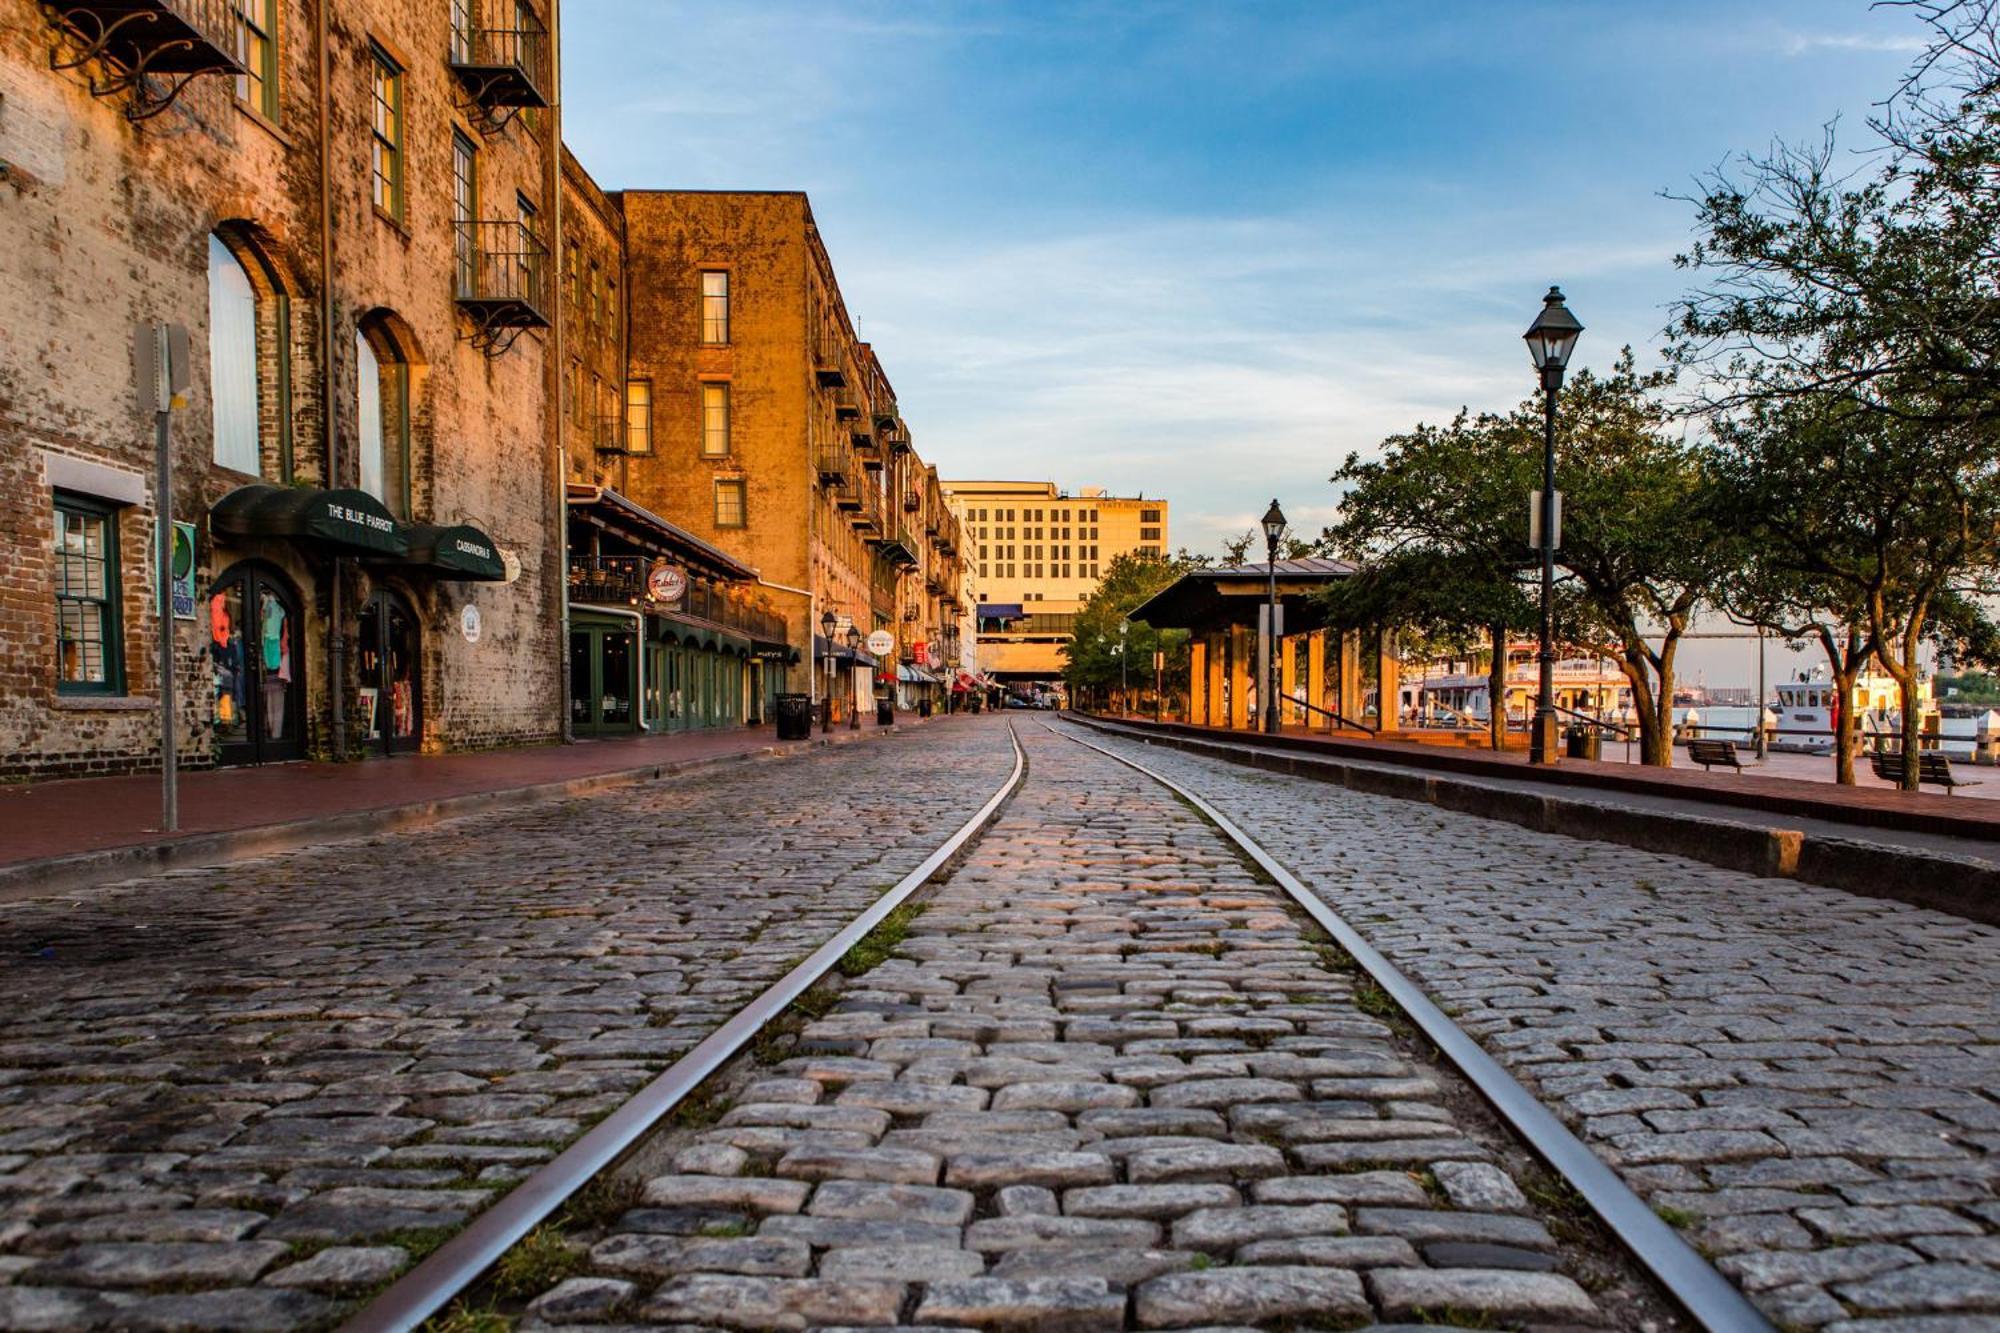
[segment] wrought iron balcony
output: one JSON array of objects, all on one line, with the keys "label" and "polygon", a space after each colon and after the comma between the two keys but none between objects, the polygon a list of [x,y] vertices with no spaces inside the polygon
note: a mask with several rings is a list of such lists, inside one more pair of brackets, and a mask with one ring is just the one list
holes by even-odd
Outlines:
[{"label": "wrought iron balcony", "polygon": [[194,78],[208,74],[240,76],[249,72],[237,53],[235,6],[227,0],[43,0],[42,10],[58,34],[49,65],[55,71],[73,70],[95,61],[100,69],[89,76],[91,95],[102,98],[129,91],[133,96],[125,114],[134,121],[146,119],[168,109]]},{"label": "wrought iron balcony", "polygon": [[879,543],[881,555],[892,563],[914,568],[919,562],[916,542],[906,527],[899,523],[892,526],[885,524]]},{"label": "wrought iron balcony", "polygon": [[822,445],[816,452],[816,466],[820,480],[824,483],[834,484],[845,483],[850,479],[853,470],[846,452],[836,445]]},{"label": "wrought iron balcony", "polygon": [[[548,32],[538,19],[511,0],[475,0],[455,8],[448,62],[474,105],[491,112],[547,107],[550,84]],[[491,11],[503,8],[501,23],[484,22],[494,17]]]},{"label": "wrought iron balcony", "polygon": [[922,502],[922,493],[916,490],[909,490],[904,493],[903,504],[904,511],[915,512],[921,508]]},{"label": "wrought iron balcony", "polygon": [[834,389],[835,415],[838,420],[845,421],[857,419],[861,414],[861,410],[853,390],[843,386]]},{"label": "wrought iron balcony", "polygon": [[592,419],[592,441],[597,451],[611,453],[622,452],[624,448],[624,417],[620,414],[600,414]]},{"label": "wrought iron balcony", "polygon": [[522,330],[549,327],[549,266],[547,248],[529,227],[516,219],[456,222],[454,293],[457,304],[477,324],[473,344],[491,352],[504,351]]},{"label": "wrought iron balcony", "polygon": [[843,388],[848,384],[844,370],[834,361],[822,359],[816,364],[815,375],[818,384],[823,388]]},{"label": "wrought iron balcony", "polygon": [[569,559],[569,594],[571,601],[604,605],[637,605],[646,599],[646,568],[649,563],[644,557],[622,556],[607,557],[574,555]]},{"label": "wrought iron balcony", "polygon": [[864,508],[861,487],[842,481],[833,483],[832,490],[835,504],[838,509],[852,513]]}]

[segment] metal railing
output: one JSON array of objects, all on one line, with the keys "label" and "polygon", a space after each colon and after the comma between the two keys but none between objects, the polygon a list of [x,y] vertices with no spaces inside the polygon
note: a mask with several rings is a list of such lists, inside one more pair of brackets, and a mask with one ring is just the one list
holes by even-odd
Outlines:
[{"label": "metal railing", "polygon": [[789,638],[785,617],[767,608],[750,605],[731,595],[727,586],[691,581],[679,602],[671,604],[653,603],[648,594],[646,576],[655,559],[647,556],[574,556],[569,559],[569,593],[572,601],[642,606],[698,619],[752,637],[783,643]]},{"label": "metal railing", "polygon": [[623,448],[624,442],[623,433],[625,420],[622,414],[597,414],[592,420],[591,436],[594,447],[601,451],[617,451]]},{"label": "metal railing", "polygon": [[487,311],[493,322],[535,326],[547,325],[549,265],[547,247],[529,226],[520,220],[470,220],[454,223],[456,249],[454,295],[459,303]]},{"label": "metal railing", "polygon": [[506,0],[506,22],[496,25],[481,24],[472,4],[462,2],[455,7],[448,63],[465,81],[474,100],[485,107],[546,106],[549,83],[549,47],[547,29],[525,9]]}]

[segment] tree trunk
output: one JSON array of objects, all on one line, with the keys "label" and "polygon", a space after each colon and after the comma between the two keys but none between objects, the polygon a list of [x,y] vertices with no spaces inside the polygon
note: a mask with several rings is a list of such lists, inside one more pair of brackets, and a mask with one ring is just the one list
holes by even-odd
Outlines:
[{"label": "tree trunk", "polygon": [[1840,703],[1835,715],[1834,740],[1836,763],[1836,783],[1844,785],[1855,786],[1854,747],[1856,720],[1852,704],[1855,682],[1859,669],[1856,659],[1851,657],[1844,671],[1837,660],[1833,663],[1832,672],[1833,681]]},{"label": "tree trunk", "polygon": [[[1651,684],[1643,659],[1629,646],[1620,660],[1620,666],[1632,690],[1635,713],[1638,719],[1641,760],[1642,764],[1656,766],[1670,766],[1671,750],[1671,732],[1662,733]],[[1660,757],[1662,746],[1668,753],[1664,764]]]},{"label": "tree trunk", "polygon": [[1493,652],[1488,674],[1489,696],[1489,739],[1491,747],[1495,752],[1504,751],[1506,742],[1506,692],[1508,631],[1506,625],[1497,623],[1490,628]]},{"label": "tree trunk", "polygon": [[1902,713],[1901,722],[1902,744],[1904,756],[1901,789],[1914,792],[1919,789],[1920,769],[1921,719],[1918,709],[1918,684],[1914,661],[1910,661],[1898,681]]}]

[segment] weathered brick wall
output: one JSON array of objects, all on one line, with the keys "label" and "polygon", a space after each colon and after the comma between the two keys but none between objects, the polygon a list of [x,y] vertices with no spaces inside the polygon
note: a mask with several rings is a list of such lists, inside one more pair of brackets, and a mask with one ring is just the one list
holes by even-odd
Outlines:
[{"label": "weathered brick wall", "polygon": [[[275,126],[238,104],[226,79],[200,78],[166,114],[135,125],[119,100],[90,97],[86,73],[49,70],[50,27],[31,0],[0,2],[0,254],[0,547],[7,569],[0,633],[0,773],[41,775],[140,768],[157,763],[155,620],[151,609],[151,422],[136,409],[128,330],[136,319],[184,322],[192,333],[194,374],[188,409],[175,415],[176,516],[197,521],[200,585],[246,557],[268,561],[297,586],[304,611],[308,744],[321,753],[329,746],[329,568],[283,541],[220,542],[204,522],[208,505],[253,478],[212,464],[207,366],[207,240],[218,229],[269,268],[267,287],[289,297],[290,404],[278,401],[272,303],[263,304],[265,480],[284,481],[276,444],[288,422],[298,484],[357,484],[355,324],[379,314],[411,355],[413,519],[478,525],[520,560],[521,576],[509,585],[441,584],[418,572],[371,573],[348,561],[346,627],[377,577],[407,595],[423,626],[427,749],[549,739],[557,733],[555,597],[560,587],[551,548],[558,466],[549,403],[554,381],[539,334],[490,359],[471,348],[451,291],[450,128],[479,142],[483,213],[512,217],[517,194],[547,212],[554,117],[522,118],[498,133],[482,133],[447,65],[447,1],[345,0],[330,13],[333,364],[321,356],[320,127],[314,6],[301,0],[280,4],[280,112]],[[145,496],[121,512],[126,697],[77,703],[55,693],[49,455],[91,461],[138,477]],[[369,194],[370,42],[404,64],[408,211],[401,225],[375,213]],[[178,627],[184,762],[204,763],[212,742],[210,685],[199,621]],[[320,393],[330,372],[339,468],[329,469]],[[457,632],[467,602],[480,606],[484,632],[474,645]],[[355,718],[351,652],[346,711]]]}]

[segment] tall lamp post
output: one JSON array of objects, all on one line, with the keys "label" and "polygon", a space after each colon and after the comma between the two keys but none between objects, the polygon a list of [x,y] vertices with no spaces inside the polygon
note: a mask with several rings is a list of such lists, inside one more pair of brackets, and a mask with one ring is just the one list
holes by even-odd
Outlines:
[{"label": "tall lamp post", "polygon": [[839,617],[829,609],[820,616],[824,649],[821,655],[821,663],[818,669],[826,676],[826,687],[820,717],[822,735],[829,732],[832,707],[832,681],[830,668],[824,665],[831,660],[833,649],[833,633]]},{"label": "tall lamp post", "polygon": [[[846,641],[850,651],[857,654],[863,642],[863,638],[856,624],[851,623],[846,636]],[[850,708],[849,730],[857,730],[859,726],[859,714],[860,700],[857,683],[855,687],[855,697]]]},{"label": "tall lamp post", "polygon": [[1286,519],[1275,497],[1261,520],[1267,543],[1267,575],[1266,678],[1262,686],[1264,702],[1263,731],[1274,734],[1280,731],[1279,696],[1280,669],[1279,658],[1279,616],[1276,586],[1276,567],[1279,543],[1286,526]]},{"label": "tall lamp post", "polygon": [[1121,715],[1129,715],[1128,694],[1129,689],[1126,658],[1128,642],[1129,620],[1121,619],[1119,641],[1116,651],[1120,661],[1121,675],[1120,708]]},{"label": "tall lamp post", "polygon": [[1542,565],[1538,695],[1530,742],[1530,763],[1556,763],[1558,722],[1554,699],[1553,582],[1559,508],[1555,482],[1555,439],[1557,402],[1566,366],[1583,327],[1565,305],[1559,287],[1552,286],[1544,300],[1544,306],[1524,335],[1533,362],[1540,375],[1545,411],[1543,484],[1539,497],[1538,535]]}]

